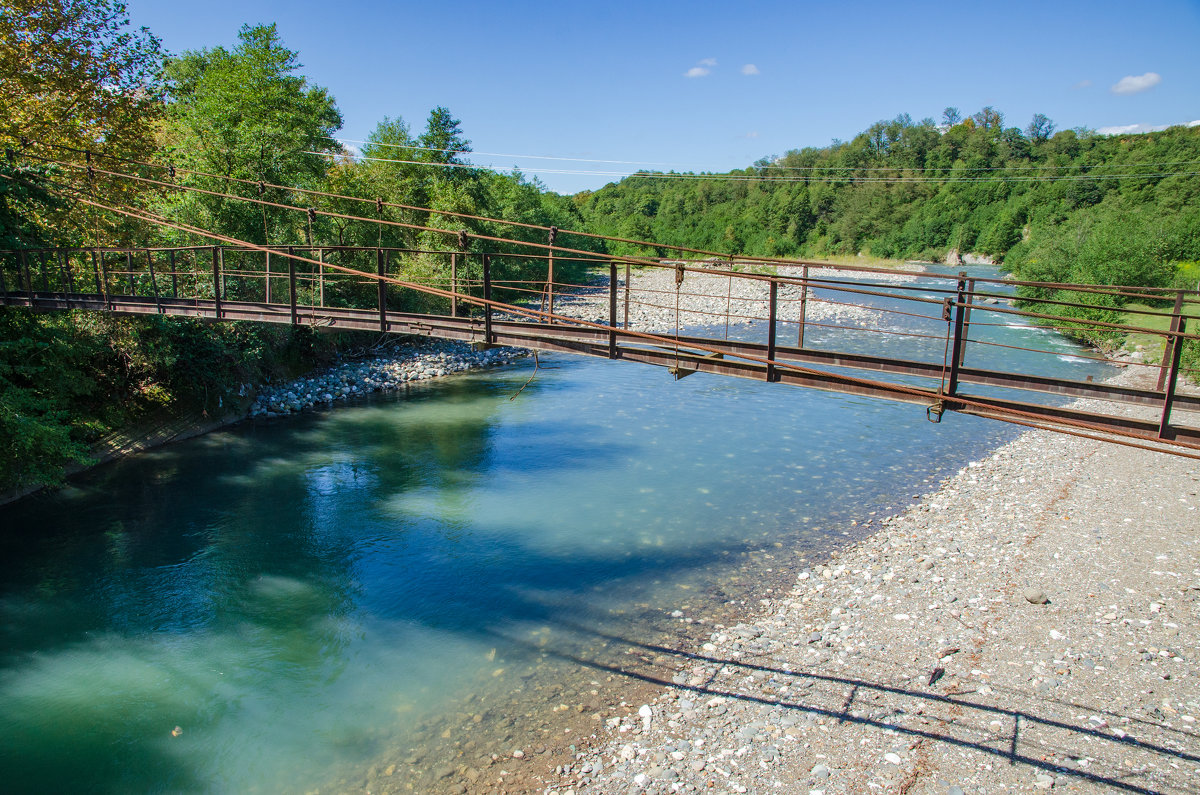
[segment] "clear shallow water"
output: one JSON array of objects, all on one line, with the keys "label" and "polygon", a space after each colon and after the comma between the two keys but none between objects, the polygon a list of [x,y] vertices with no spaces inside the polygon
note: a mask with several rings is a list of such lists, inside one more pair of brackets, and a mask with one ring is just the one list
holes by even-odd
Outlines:
[{"label": "clear shallow water", "polygon": [[[646,611],[705,611],[704,601],[735,598],[728,579],[747,550],[769,549],[785,570],[788,553],[838,543],[854,518],[897,509],[930,483],[1017,433],[1007,426],[955,415],[930,425],[920,408],[697,374],[675,383],[661,369],[567,357],[542,357],[543,371],[512,401],[533,365],[413,385],[407,393],[270,423],[246,424],[93,471],[66,489],[0,509],[0,778],[10,790],[296,792],[361,776],[362,768],[420,746],[469,693],[477,703],[554,676],[533,665],[549,651],[577,655],[581,632],[636,634]],[[1094,363],[1063,363],[1083,374],[1104,374]],[[509,717],[482,709],[482,730]],[[439,763],[432,751],[419,767]]]}]

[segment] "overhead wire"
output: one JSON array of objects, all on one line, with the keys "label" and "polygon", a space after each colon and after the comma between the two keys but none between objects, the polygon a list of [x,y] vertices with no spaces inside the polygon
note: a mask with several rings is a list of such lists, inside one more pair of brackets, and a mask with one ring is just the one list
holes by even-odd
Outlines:
[{"label": "overhead wire", "polygon": [[[782,370],[838,381],[847,386],[855,385],[868,389],[885,389],[894,394],[926,400],[937,398],[951,402],[951,408],[1004,420],[1015,417],[1046,424],[1044,416],[1010,406],[1000,407],[972,397],[955,395],[946,396],[923,389],[843,375],[743,353],[738,358]],[[367,279],[383,281],[434,295],[440,295],[533,317],[564,320],[583,326],[613,332],[613,327],[580,319],[568,318],[497,301],[458,294],[394,278],[321,262],[285,252],[272,252],[282,256],[320,266],[329,267]],[[104,210],[266,253],[272,253],[269,248],[178,222],[173,222],[149,211],[123,206],[111,206],[76,195],[75,201]],[[1117,443],[1128,444],[1124,439],[1146,439],[1143,435],[1075,418],[1061,417],[1056,420],[1057,425],[1107,434]],[[627,329],[622,331],[623,336],[670,344],[672,338]],[[706,353],[727,353],[711,346],[689,342],[689,348]],[[1176,440],[1171,441],[1172,446],[1200,450],[1200,445]],[[42,179],[49,184],[76,194],[83,193],[79,189]],[[0,174],[4,179],[31,185],[28,181],[6,174]],[[1164,452],[1176,452],[1168,447]]]},{"label": "overhead wire", "polygon": [[[321,216],[372,223],[457,236],[457,231],[379,218],[370,218],[311,208],[303,208],[255,197],[238,196],[195,186],[185,185],[83,165],[40,158],[44,161],[71,168],[132,180],[170,189],[193,192],[270,207],[298,212],[312,212]],[[470,236],[476,239],[548,250],[603,257],[593,252],[528,241],[515,240],[475,233]],[[1200,339],[1200,335],[1178,331],[1159,332],[1141,327],[1091,320],[1088,325],[1129,332],[1143,332],[1162,333],[1179,338]],[[1026,312],[989,305],[987,311],[1005,314],[1013,314],[1055,321],[1072,321],[1075,319],[1062,316]],[[739,272],[733,274],[744,279],[800,284],[804,283],[803,277],[781,277]],[[657,261],[617,255],[607,259],[612,262],[637,264],[655,267],[664,267],[663,263]],[[847,293],[894,298],[894,294],[838,286],[834,289]],[[908,296],[906,300],[932,304],[942,304],[937,299]],[[712,274],[713,270],[684,267],[684,271]]]},{"label": "overhead wire", "polygon": [[[164,170],[170,169],[185,173],[244,184],[363,203],[380,203],[378,199],[370,199],[303,188],[210,173],[115,156],[58,144],[42,144],[51,147]],[[562,233],[659,250],[701,255],[733,262],[729,254],[701,249],[605,235],[575,230],[557,230]],[[804,266],[856,272],[894,275],[896,271],[892,269],[775,257],[740,257],[745,262],[797,267]],[[383,206],[484,222],[495,223],[547,232],[554,227],[391,202],[382,202]],[[1079,288],[1083,291],[1102,292],[1104,288],[1094,285],[1065,284],[980,277],[975,277],[975,282],[1035,287]],[[1123,285],[1108,286],[1110,291],[1175,292],[1170,288],[1138,287]],[[912,277],[919,279],[950,279],[948,275],[913,272]],[[43,161],[80,168],[79,164],[67,164],[47,158],[34,157]],[[663,264],[648,260],[641,260],[641,264],[659,266]],[[377,219],[355,217],[358,221],[373,222]],[[595,252],[583,251],[586,256],[604,256]],[[578,251],[550,246],[552,250]]]}]

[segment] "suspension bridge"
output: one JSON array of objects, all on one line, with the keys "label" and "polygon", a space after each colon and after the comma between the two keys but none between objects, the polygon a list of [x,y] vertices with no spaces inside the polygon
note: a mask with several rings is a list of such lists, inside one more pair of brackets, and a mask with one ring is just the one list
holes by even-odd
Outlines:
[{"label": "suspension bridge", "polygon": [[[41,178],[36,186],[83,206],[204,240],[206,245],[147,248],[34,248],[0,251],[0,304],[44,311],[85,310],[134,315],[152,314],[422,336],[623,360],[664,367],[677,379],[700,372],[915,404],[935,423],[948,413],[962,413],[1200,459],[1200,394],[1182,387],[1195,374],[1182,365],[1182,348],[1200,337],[1187,329],[1200,319],[1200,291],[1023,282],[958,274],[908,273],[778,258],[734,258],[714,252],[576,232],[561,233],[673,252],[672,259],[612,255],[561,245],[558,229],[193,172],[258,188],[256,198],[175,183],[175,168],[133,161],[139,168],[164,170],[163,179],[96,167],[89,151],[85,163],[38,158],[88,177],[84,187]],[[144,208],[95,198],[96,176],[135,182],[157,191],[188,190],[255,205],[324,216],[447,235],[454,250],[312,245],[260,245],[176,221]],[[1136,386],[1068,376],[1063,360],[1105,359],[1083,348],[1066,355],[1045,331],[1104,336],[1134,333],[1162,339],[1161,363],[1128,362],[1148,374]],[[387,208],[419,210],[465,221],[485,221],[547,235],[546,243],[415,224],[383,217]],[[261,198],[268,188],[374,205],[376,217],[298,206]],[[1105,299],[1139,304],[1126,312],[1142,324],[1088,320],[1086,311]],[[1035,366],[1017,366],[994,354],[1005,349],[1021,351]],[[1027,329],[1029,338],[1019,343],[997,337],[996,329]]]}]

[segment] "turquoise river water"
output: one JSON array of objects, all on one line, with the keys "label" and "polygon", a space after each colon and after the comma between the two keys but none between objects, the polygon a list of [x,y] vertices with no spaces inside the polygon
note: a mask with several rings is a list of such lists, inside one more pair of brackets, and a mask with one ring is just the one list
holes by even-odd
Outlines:
[{"label": "turquoise river water", "polygon": [[[931,425],[919,407],[702,375],[674,382],[662,369],[554,355],[515,400],[533,364],[409,385],[408,391],[271,422],[247,423],[91,471],[61,490],[0,508],[0,776],[7,791],[161,792],[296,792],[341,790],[375,780],[388,765],[401,767],[389,780],[420,784],[450,757],[510,751],[549,735],[541,719],[573,685],[620,687],[585,663],[619,639],[662,640],[667,612],[723,616],[769,586],[793,580],[798,562],[866,531],[866,520],[898,511],[939,480],[1017,433],[1006,425],[956,415]],[[1053,334],[998,325],[977,332],[1018,347],[1053,347],[1060,355],[1037,357],[1007,348],[985,352],[1026,370],[1101,377],[1108,371]],[[879,351],[877,336],[812,332],[808,342]],[[931,340],[929,355],[940,361],[943,344]]]}]

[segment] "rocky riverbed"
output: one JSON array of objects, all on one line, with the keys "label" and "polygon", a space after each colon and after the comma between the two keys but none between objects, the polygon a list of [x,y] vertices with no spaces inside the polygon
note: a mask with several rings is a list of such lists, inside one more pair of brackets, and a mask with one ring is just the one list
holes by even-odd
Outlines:
[{"label": "rocky riverbed", "polygon": [[[628,327],[642,332],[665,333],[680,328],[700,326],[723,327],[728,314],[731,326],[765,321],[768,316],[768,287],[766,281],[733,277],[724,274],[688,272],[677,289],[675,271],[669,268],[645,268],[630,273]],[[881,323],[881,312],[853,305],[853,296],[839,298],[834,291],[809,289],[802,309],[803,287],[784,283],[778,290],[778,319],[784,323],[797,323],[802,315],[807,323],[860,327]],[[605,285],[576,290],[556,297],[555,313],[597,323],[609,323],[609,286]],[[868,274],[871,281],[903,282],[916,279],[912,272],[898,271],[894,273]],[[809,277],[813,279],[846,279],[847,272],[823,268],[810,268]],[[625,283],[623,274],[619,274],[618,320],[625,323]],[[800,278],[803,271],[801,267],[779,266],[776,273],[781,276]]]},{"label": "rocky riverbed", "polygon": [[[627,706],[605,722],[595,746],[542,782],[553,793],[945,793],[1063,790],[1074,792],[1200,792],[1200,465],[1196,461],[1035,430],[965,468],[903,515],[885,519],[878,531],[831,558],[798,572],[789,593],[760,600],[761,610],[732,625],[716,625],[701,645],[655,650],[662,671],[653,697]],[[678,605],[662,605],[663,618],[686,623],[693,617]]]},{"label": "rocky riverbed", "polygon": [[528,355],[526,351],[509,348],[495,348],[476,352],[464,343],[429,339],[398,344],[369,358],[345,360],[325,369],[277,386],[269,385],[261,388],[249,413],[251,417],[276,417],[377,392],[393,391],[412,381],[440,377],[467,370],[501,366]]}]

